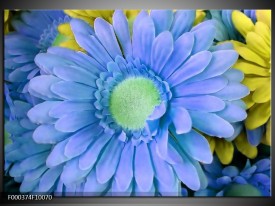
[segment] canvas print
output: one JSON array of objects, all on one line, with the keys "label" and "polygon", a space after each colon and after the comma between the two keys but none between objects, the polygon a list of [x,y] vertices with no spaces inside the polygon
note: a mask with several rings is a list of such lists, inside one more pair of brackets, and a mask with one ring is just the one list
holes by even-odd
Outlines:
[{"label": "canvas print", "polygon": [[230,197],[241,196],[271,196],[271,104],[271,10],[204,10],[5,10],[4,17],[4,119],[5,124],[4,179],[4,191],[11,194],[50,194],[56,196],[175,196],[179,197],[218,196]]}]

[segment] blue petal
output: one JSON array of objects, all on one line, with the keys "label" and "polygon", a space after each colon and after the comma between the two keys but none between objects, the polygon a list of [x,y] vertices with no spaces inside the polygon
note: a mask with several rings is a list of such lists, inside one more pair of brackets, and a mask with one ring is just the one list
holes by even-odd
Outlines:
[{"label": "blue petal", "polygon": [[100,184],[97,180],[95,170],[92,170],[88,176],[87,177],[87,178],[84,189],[84,195],[87,196],[97,196],[101,195],[101,193],[105,191],[109,185],[109,182],[108,182],[104,184]]},{"label": "blue petal", "polygon": [[147,119],[150,120],[154,120],[158,119],[164,115],[166,111],[166,106],[165,102],[162,102],[161,104],[155,107],[153,113],[149,115]]},{"label": "blue petal", "polygon": [[94,99],[93,94],[95,90],[95,89],[89,86],[81,84],[71,81],[59,81],[61,82],[54,83],[50,88],[52,92],[56,94],[65,99],[72,100],[83,100]]},{"label": "blue petal", "polygon": [[227,70],[223,75],[230,81],[232,81],[241,82],[244,78],[244,73],[239,70],[231,68],[232,69]]},{"label": "blue petal", "polygon": [[66,139],[61,142],[57,143],[53,148],[53,149],[48,156],[46,161],[46,165],[50,168],[54,167],[61,164],[61,163],[65,162],[70,159],[64,155],[64,153],[65,147],[68,141],[68,139]]},{"label": "blue petal", "polygon": [[132,47],[131,42],[129,29],[128,24],[126,17],[121,10],[116,10],[113,15],[113,26],[117,37],[121,45],[123,51],[124,57],[131,56],[132,56]]},{"label": "blue petal", "polygon": [[97,160],[101,151],[111,138],[112,136],[105,134],[107,135],[101,136],[99,136],[97,140],[92,144],[91,144],[87,150],[79,159],[79,167],[81,170],[85,170],[89,168],[92,168]]},{"label": "blue petal", "polygon": [[238,58],[238,54],[236,51],[232,50],[221,50],[212,53],[212,57],[211,61],[205,70],[200,74],[193,78],[189,80],[189,82],[193,82],[195,81],[207,79],[221,75],[227,71],[231,66],[233,66]]},{"label": "blue petal", "polygon": [[188,187],[193,190],[199,190],[200,188],[200,182],[198,174],[196,169],[194,166],[186,156],[182,155],[183,161],[182,163],[172,165],[179,179]]},{"label": "blue petal", "polygon": [[210,94],[215,93],[221,90],[227,86],[228,82],[228,81],[226,78],[222,77],[216,77],[205,80],[191,83],[186,84],[184,83],[177,86],[173,88],[172,92],[174,97],[190,96],[197,95]]},{"label": "blue petal", "polygon": [[39,181],[39,179],[37,179],[33,181],[28,182],[30,181],[23,181],[21,184],[19,189],[20,193],[25,193],[32,192],[35,188],[37,185]]},{"label": "blue petal", "polygon": [[52,92],[50,88],[51,88],[52,84],[56,83],[62,80],[54,76],[48,75],[42,75],[40,76],[34,77],[34,78],[30,80],[28,89],[31,95],[46,100],[50,100],[61,99],[61,98]]},{"label": "blue petal", "polygon": [[56,167],[48,169],[43,175],[40,179],[39,184],[39,192],[46,192],[50,190],[55,184],[55,183],[59,177],[63,169],[63,165],[61,165]]},{"label": "blue petal", "polygon": [[[37,127],[33,134],[33,138],[36,143],[43,144],[55,144],[63,140],[67,137],[67,134],[65,133],[60,132],[55,129],[54,125],[39,125],[41,126]],[[46,134],[48,135],[45,135]]]},{"label": "blue petal", "polygon": [[233,103],[229,102],[226,102],[226,107],[221,111],[215,113],[227,121],[231,123],[236,122],[242,121],[242,120],[246,119],[247,115],[245,110],[237,105]]},{"label": "blue petal", "polygon": [[[202,95],[198,96],[190,96],[179,98],[174,98],[171,103],[173,105],[183,107],[186,109],[191,110],[193,110],[205,112],[214,112],[219,111],[225,108],[225,102],[220,99],[214,96],[208,95]],[[179,122],[182,123],[182,121]]]},{"label": "blue petal", "polygon": [[88,52],[90,56],[92,56],[98,62],[103,66],[106,67],[106,64],[111,61],[113,61],[113,60],[110,56],[106,50],[97,39],[95,36],[90,35],[86,35],[78,33],[75,33],[75,38],[78,44]]},{"label": "blue petal", "polygon": [[86,22],[82,20],[77,18],[73,18],[70,22],[70,26],[72,30],[75,35],[79,33],[87,35],[93,35],[95,34],[93,28]]},{"label": "blue petal", "polygon": [[86,127],[75,133],[75,134],[68,138],[69,140],[65,147],[64,154],[70,159],[79,155],[83,153],[88,147],[95,138],[97,135],[95,131],[94,125],[93,125]]},{"label": "blue petal", "polygon": [[224,188],[224,186],[229,184],[233,181],[232,180],[231,178],[227,176],[222,176],[224,177],[217,178],[217,180],[216,181],[219,186],[223,186]]},{"label": "blue petal", "polygon": [[[176,137],[182,148],[189,156],[203,163],[204,163],[208,164],[212,162],[213,158],[208,141],[205,138],[205,137],[198,133],[194,130],[192,130],[188,133],[179,135],[176,135]],[[196,145],[196,147],[193,146]]]},{"label": "blue petal", "polygon": [[132,44],[133,46],[133,56],[140,59],[142,63],[145,63],[146,65],[150,65],[151,52],[153,41],[155,37],[155,30],[153,21],[151,17],[147,16],[138,21],[138,18],[135,20],[133,28]]},{"label": "blue petal", "polygon": [[201,112],[197,111],[189,111],[189,113],[191,117],[193,123],[193,127],[211,136],[224,137],[224,138],[233,136],[234,130],[231,124],[230,124],[226,121],[217,115],[212,113]]},{"label": "blue petal", "polygon": [[178,69],[178,67],[182,65],[183,63],[191,53],[193,47],[194,41],[194,37],[192,33],[186,32],[188,33],[185,33],[176,40],[174,44],[174,49],[168,60],[166,64],[161,71],[160,74],[163,78],[167,78]]},{"label": "blue petal", "polygon": [[192,28],[191,32],[194,34],[195,41],[194,46],[192,52],[192,54],[205,50],[208,50],[213,43],[214,38],[216,34],[215,26],[211,20],[203,22]]},{"label": "blue petal", "polygon": [[134,165],[134,170],[135,178],[137,186],[141,192],[148,192],[152,188],[154,175],[153,166],[152,166],[150,154],[148,149],[147,144],[142,142],[141,144],[136,147]]},{"label": "blue petal", "polygon": [[179,10],[174,13],[174,20],[173,22],[170,30],[174,37],[174,39],[176,39],[184,33],[190,31],[193,25],[193,23],[195,19],[196,13],[195,15],[195,10]]},{"label": "blue petal", "polygon": [[153,141],[152,141],[149,146],[151,154],[153,165],[154,163],[155,177],[157,178],[158,182],[163,184],[163,185],[172,187],[175,184],[176,180],[174,172],[172,167],[166,162],[157,155],[156,151],[156,147],[157,143]]},{"label": "blue petal", "polygon": [[112,57],[114,60],[117,55],[122,56],[122,54],[113,29],[112,25],[107,22],[101,18],[96,18],[94,22],[94,25],[95,33],[99,40],[105,48],[111,57]]},{"label": "blue petal", "polygon": [[163,119],[162,119],[160,123],[160,127],[156,136],[155,137],[156,143],[157,141],[156,151],[161,158],[164,159],[165,159],[168,153],[168,127],[170,123],[170,121]]},{"label": "blue petal", "polygon": [[77,183],[85,177],[87,176],[87,174],[91,171],[90,169],[86,170],[81,170],[78,165],[79,165],[79,158],[76,158],[72,159],[65,164],[61,175],[60,177],[62,181],[63,181],[65,185],[69,185]]},{"label": "blue petal", "polygon": [[125,147],[123,149],[115,176],[115,180],[117,184],[117,187],[119,191],[124,192],[128,189],[132,181],[133,175],[133,164],[134,152],[134,148],[131,143],[126,143]]},{"label": "blue petal", "polygon": [[52,123],[56,121],[57,120],[49,116],[49,112],[51,109],[52,108],[60,103],[61,102],[55,101],[45,101],[45,102],[38,104],[28,111],[27,116],[28,114],[29,119],[33,122],[39,124],[48,124]]},{"label": "blue petal", "polygon": [[255,163],[255,166],[257,166],[257,168],[256,172],[260,173],[259,172],[269,171],[271,167],[270,168],[271,163],[270,159],[269,159],[265,158],[267,159],[262,159]]},{"label": "blue petal", "polygon": [[225,176],[234,177],[238,175],[239,175],[239,171],[237,167],[233,166],[229,166],[225,167],[222,171],[222,174]]},{"label": "blue petal", "polygon": [[66,115],[59,119],[57,121],[55,124],[55,128],[60,131],[63,132],[74,132],[86,126],[96,122],[99,120],[95,117],[93,112],[89,111],[80,111],[78,112],[73,112],[67,115]]},{"label": "blue petal", "polygon": [[151,67],[156,73],[160,73],[160,72],[168,60],[173,51],[173,38],[170,32],[168,31],[164,31],[166,32],[163,32],[154,39],[152,47],[151,58]]},{"label": "blue petal", "polygon": [[24,180],[28,182],[33,181],[40,178],[46,170],[50,169],[44,165],[42,166],[41,166],[33,170],[31,170],[25,173],[24,176]]},{"label": "blue petal", "polygon": [[225,43],[221,43],[217,45],[211,47],[211,48],[208,50],[212,52],[222,50],[233,50],[234,48],[233,44],[230,42],[223,42]]},{"label": "blue petal", "polygon": [[[53,54],[56,56],[62,57],[65,61],[72,61],[68,64],[62,65],[63,66],[75,66],[80,67],[89,71],[92,73],[97,73],[101,71],[106,71],[106,68],[101,65],[95,60],[91,57],[84,53],[80,51],[75,51],[70,49],[59,47],[50,47],[47,51],[48,53],[46,54]],[[53,66],[57,66],[56,62]]]},{"label": "blue petal", "polygon": [[181,107],[174,107],[174,104],[172,104],[169,113],[169,115],[172,120],[176,130],[176,133],[179,134],[186,133],[190,131],[192,127],[192,121],[188,112],[186,109],[180,106]]},{"label": "blue petal", "polygon": [[112,138],[112,139],[106,147],[101,156],[96,166],[96,170],[97,178],[98,182],[102,184],[106,183],[115,173],[119,162],[120,157],[123,147],[123,143],[115,138]]},{"label": "blue petal", "polygon": [[247,134],[248,141],[251,145],[256,146],[258,146],[260,143],[264,133],[264,126],[261,126],[253,130],[248,130],[248,129],[246,130]]},{"label": "blue petal", "polygon": [[203,71],[206,68],[210,61],[212,57],[212,56],[211,52],[207,51],[202,51],[192,56],[176,71],[168,78],[168,80],[170,87],[173,87],[196,75],[197,75]]},{"label": "blue petal", "polygon": [[52,117],[56,118],[60,118],[72,112],[85,111],[94,110],[94,106],[90,102],[86,102],[68,101],[62,101],[61,103],[55,106],[49,111],[49,115]]},{"label": "blue petal", "polygon": [[250,93],[249,89],[245,86],[239,83],[231,82],[229,82],[227,86],[221,90],[215,93],[214,95],[224,100],[230,100],[230,101],[234,100],[238,100],[246,96]]},{"label": "blue petal", "polygon": [[55,75],[61,79],[68,81],[72,81],[88,85],[94,87],[95,87],[95,80],[99,77],[97,77],[90,71],[77,66],[69,66],[71,67],[65,66],[57,66],[59,67],[54,67],[53,72]]},{"label": "blue petal", "polygon": [[152,10],[150,13],[150,15],[154,22],[155,28],[155,30],[156,36],[162,32],[170,29],[171,26],[173,21],[173,11],[171,10]]},{"label": "blue petal", "polygon": [[9,74],[8,79],[10,82],[14,82],[14,83],[18,82],[22,82],[26,81],[27,77],[29,73],[30,72],[26,72],[19,70],[21,69],[17,69],[13,71]]}]

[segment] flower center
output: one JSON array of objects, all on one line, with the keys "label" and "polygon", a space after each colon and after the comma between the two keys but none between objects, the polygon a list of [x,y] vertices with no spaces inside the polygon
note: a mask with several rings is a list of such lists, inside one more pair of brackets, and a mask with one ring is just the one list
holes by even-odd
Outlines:
[{"label": "flower center", "polygon": [[143,128],[145,126],[145,122],[147,118],[154,110],[155,106],[159,105],[160,101],[160,96],[159,92],[151,80],[141,77],[135,78],[131,77],[123,81],[115,87],[110,97],[110,111],[113,117],[117,124],[119,124],[122,128],[126,129],[135,130]]}]

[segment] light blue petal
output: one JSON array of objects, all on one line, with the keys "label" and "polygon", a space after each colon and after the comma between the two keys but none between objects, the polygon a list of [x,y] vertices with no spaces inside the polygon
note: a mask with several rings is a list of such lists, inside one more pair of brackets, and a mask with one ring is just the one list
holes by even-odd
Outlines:
[{"label": "light blue petal", "polygon": [[90,146],[84,154],[80,156],[79,161],[79,168],[82,170],[87,170],[88,168],[92,168],[97,160],[98,160],[99,155],[104,147],[109,141],[112,137],[112,136],[106,134],[102,136],[99,136],[96,141],[92,144]]},{"label": "light blue petal", "polygon": [[227,86],[221,90],[215,93],[214,95],[224,100],[230,100],[230,101],[234,100],[238,100],[248,95],[250,92],[248,88],[242,84],[233,82],[229,82]]},{"label": "light blue petal", "polygon": [[239,175],[239,171],[237,167],[233,166],[229,166],[225,167],[222,171],[222,174],[225,176],[234,177],[238,175]]},{"label": "light blue petal", "polygon": [[88,147],[95,138],[97,135],[95,131],[95,126],[93,125],[91,125],[80,130],[70,137],[68,138],[69,140],[65,147],[65,151],[64,152],[65,156],[66,156],[71,159],[72,158],[77,156],[83,153]]},{"label": "light blue petal", "polygon": [[[212,162],[213,158],[211,150],[208,141],[205,139],[206,138],[194,130],[192,130],[188,133],[179,135],[176,135],[176,137],[182,149],[191,157],[203,163],[208,164]],[[196,147],[193,146],[196,145]]]},{"label": "light blue petal", "polygon": [[173,20],[173,11],[171,10],[151,10],[150,15],[154,22],[155,28],[155,30],[156,36],[160,34],[161,32],[169,30],[172,24]]},{"label": "light blue petal", "polygon": [[83,100],[94,99],[93,94],[95,90],[95,89],[89,86],[81,84],[71,81],[62,81],[52,84],[51,88],[50,88],[52,92],[61,97],[68,100]]},{"label": "light blue petal", "polygon": [[228,82],[228,81],[226,78],[222,77],[215,77],[206,80],[200,81],[195,82],[186,84],[184,83],[177,86],[172,89],[173,95],[174,97],[191,96],[195,95],[212,94],[217,92],[221,90],[227,86]]},{"label": "light blue petal", "polygon": [[172,120],[175,127],[176,132],[177,134],[181,134],[186,133],[190,131],[192,127],[192,121],[188,112],[184,107],[180,106],[174,106],[173,102],[171,105],[171,107],[169,113],[169,115]]},{"label": "light blue petal", "polygon": [[93,35],[95,34],[93,28],[86,22],[82,20],[77,18],[72,18],[70,22],[70,26],[72,30],[75,35],[79,33],[87,35]]},{"label": "light blue petal", "polygon": [[53,100],[60,99],[62,98],[52,92],[51,89],[50,89],[53,84],[61,81],[60,79],[54,76],[48,75],[42,75],[40,76],[34,77],[34,78],[30,80],[28,89],[31,95],[46,100]]},{"label": "light blue petal", "polygon": [[258,146],[260,143],[263,136],[264,130],[265,129],[264,126],[261,126],[253,130],[248,130],[248,129],[246,130],[247,134],[247,138],[249,143],[254,146]]},{"label": "light blue petal", "polygon": [[97,180],[95,169],[94,171],[93,169],[87,177],[87,180],[85,184],[84,191],[84,195],[87,196],[98,196],[102,195],[101,193],[105,191],[109,185],[109,182],[108,182],[104,184],[100,184]]},{"label": "light blue petal", "polygon": [[201,51],[208,50],[213,43],[214,38],[216,34],[216,32],[215,27],[213,21],[209,20],[204,22],[203,22],[192,28],[191,33],[195,34],[194,35],[195,41],[192,53],[193,54],[197,53]]},{"label": "light blue petal", "polygon": [[[55,144],[63,140],[67,137],[67,134],[65,133],[60,132],[55,129],[54,125],[45,125],[43,124],[36,128],[33,134],[33,138],[36,143],[43,144]],[[46,134],[48,135],[45,135]]]},{"label": "light blue petal", "polygon": [[55,123],[55,127],[58,131],[65,132],[74,132],[84,127],[96,122],[99,120],[95,117],[93,112],[89,111],[80,111],[78,112],[73,112],[67,115],[66,115],[56,121],[58,122]]},{"label": "light blue petal", "polygon": [[231,68],[232,69],[227,70],[223,75],[230,81],[241,82],[244,78],[244,73],[239,70]]},{"label": "light blue petal", "polygon": [[48,169],[43,175],[40,179],[39,184],[39,192],[46,192],[50,190],[55,184],[55,183],[59,177],[63,169],[63,165],[59,165],[59,166],[52,168]]},{"label": "light blue petal", "polygon": [[153,41],[155,37],[155,30],[153,20],[148,16],[143,18],[139,21],[137,17],[135,21],[133,28],[132,44],[133,46],[133,56],[140,59],[142,63],[145,63],[146,65],[150,65],[151,56],[151,52]]},{"label": "light blue petal", "polygon": [[123,147],[124,146],[122,142],[113,137],[112,139],[106,147],[96,166],[96,170],[97,178],[98,182],[102,184],[106,183],[115,173],[116,172],[120,157]]},{"label": "light blue petal", "polygon": [[43,165],[33,170],[27,171],[24,175],[24,181],[28,182],[33,181],[37,179],[41,179],[40,178],[44,173],[47,169],[48,171],[48,167],[45,166],[47,165]]},{"label": "light blue petal", "polygon": [[193,125],[193,127],[211,136],[224,137],[224,138],[233,136],[234,130],[234,129],[231,124],[228,123],[228,122],[217,115],[212,113],[201,112],[197,111],[189,111],[189,113],[191,117]]},{"label": "light blue petal", "polygon": [[242,120],[246,119],[247,115],[246,110],[242,108],[235,104],[230,102],[226,102],[226,107],[221,111],[215,113],[227,121],[231,123],[236,122],[242,121]]},{"label": "light blue petal", "polygon": [[105,48],[111,57],[112,57],[114,60],[117,55],[122,56],[122,54],[118,43],[116,38],[114,30],[111,24],[108,23],[108,22],[101,18],[96,18],[94,22],[94,25],[95,33],[97,37],[101,43]]},{"label": "light blue petal", "polygon": [[174,20],[173,22],[170,30],[174,37],[174,39],[176,39],[184,33],[190,31],[193,25],[193,23],[195,19],[196,14],[195,10],[179,10],[174,13]]},{"label": "light blue petal", "polygon": [[68,139],[66,139],[61,142],[57,143],[53,148],[49,155],[48,156],[46,161],[46,165],[50,168],[54,167],[61,164],[61,163],[65,162],[70,159],[64,155],[64,153],[65,147],[68,141]]},{"label": "light blue petal", "polygon": [[211,52],[207,51],[203,51],[198,53],[197,53],[189,58],[184,64],[167,79],[169,83],[170,87],[173,87],[196,75],[197,75],[203,71],[207,66],[209,64],[212,57],[212,56]]},{"label": "light blue petal", "polygon": [[19,189],[20,193],[25,193],[32,192],[38,184],[39,183],[39,179],[37,179],[33,181],[23,181],[21,184]]},{"label": "light blue petal", "polygon": [[153,183],[154,173],[150,155],[147,145],[147,144],[142,142],[141,144],[136,147],[134,165],[134,170],[135,178],[137,186],[140,190],[140,192],[148,192],[151,190]]},{"label": "light blue petal", "polygon": [[95,81],[98,77],[96,76],[90,71],[77,66],[69,66],[71,67],[65,66],[57,66],[59,67],[54,67],[53,72],[55,75],[61,79],[68,81],[72,81],[88,85],[92,87],[95,87]]},{"label": "light blue petal", "polygon": [[164,31],[166,32],[163,32],[154,39],[152,47],[151,58],[151,67],[156,73],[160,73],[160,72],[166,63],[173,51],[173,38],[170,32],[168,31]]},{"label": "light blue petal", "polygon": [[161,71],[160,74],[163,78],[167,78],[179,68],[188,57],[191,53],[193,47],[194,41],[194,37],[192,33],[188,32],[182,35],[175,41],[174,45],[174,49],[168,60],[166,64]]},{"label": "light blue petal", "polygon": [[123,192],[127,191],[132,181],[133,177],[133,164],[134,152],[134,148],[132,144],[130,143],[126,143],[125,147],[124,147],[122,152],[121,155],[116,173],[114,177],[115,179],[118,191]]},{"label": "light blue petal", "polygon": [[[219,111],[225,108],[225,104],[224,101],[214,96],[208,95],[200,95],[198,96],[188,96],[180,98],[174,98],[171,102],[171,104],[176,106],[183,107],[186,109],[191,110],[193,110],[205,112],[214,112]],[[179,122],[182,123],[182,121]]]},{"label": "light blue petal", "polygon": [[156,151],[162,159],[165,159],[168,153],[168,127],[170,123],[170,121],[163,119],[162,119],[160,123],[160,127],[159,127],[157,135],[156,134],[155,139],[157,142]]},{"label": "light blue petal", "polygon": [[38,104],[31,109],[29,110],[27,114],[29,118],[33,123],[40,124],[48,124],[53,123],[57,120],[49,116],[49,112],[52,108],[60,103],[59,101],[45,101],[45,102]]},{"label": "light blue petal", "polygon": [[85,170],[81,170],[78,165],[79,165],[79,158],[75,158],[73,159],[72,159],[65,164],[62,172],[60,177],[62,181],[63,181],[65,185],[69,185],[77,183],[81,180],[88,175],[91,170],[92,169]]},{"label": "light blue petal", "polygon": [[124,12],[120,10],[116,10],[113,15],[113,24],[114,30],[121,46],[123,51],[124,57],[131,56],[132,56],[132,48],[130,34],[129,28],[126,16],[122,13]]},{"label": "light blue petal", "polygon": [[149,115],[147,119],[150,120],[155,120],[160,118],[165,114],[166,110],[166,104],[167,103],[163,102],[161,104],[155,107],[153,113]]}]

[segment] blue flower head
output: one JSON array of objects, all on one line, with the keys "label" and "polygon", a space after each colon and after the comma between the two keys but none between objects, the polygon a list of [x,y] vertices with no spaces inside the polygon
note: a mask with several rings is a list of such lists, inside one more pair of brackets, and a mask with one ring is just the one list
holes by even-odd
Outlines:
[{"label": "blue flower head", "polygon": [[48,47],[52,46],[58,33],[57,29],[58,25],[69,21],[70,19],[64,12],[60,10],[52,11],[34,10],[36,11],[25,11],[21,13],[20,18],[14,19],[13,18],[12,25],[14,27],[15,31],[5,36],[4,44],[5,62],[5,80],[9,82],[17,83],[21,83],[18,87],[18,91],[26,93],[27,91],[26,83],[32,78],[40,73],[39,69],[34,62],[34,58],[38,53],[46,51]]},{"label": "blue flower head", "polygon": [[[240,83],[243,77],[241,72],[231,68],[239,56],[234,50],[217,47],[211,48],[215,34],[215,28],[212,21],[205,21],[192,28],[196,11],[175,11],[154,10],[149,13],[142,10],[134,21],[132,35],[129,30],[127,20],[122,11],[118,10],[113,14],[113,25],[100,18],[96,19],[93,28],[80,19],[72,19],[70,24],[77,42],[86,52],[79,52],[59,47],[49,48],[47,52],[38,54],[34,60],[41,70],[42,75],[31,78],[27,92],[43,101],[30,109],[27,114],[32,123],[39,125],[33,132],[33,140],[40,145],[51,145],[51,151],[44,159],[49,170],[54,170],[55,178],[48,178],[47,184],[52,186],[57,185],[56,191],[64,193],[70,192],[85,195],[181,195],[180,181],[192,190],[204,189],[207,185],[207,180],[198,162],[211,163],[212,157],[209,145],[202,133],[212,136],[230,138],[234,133],[233,124],[246,118],[246,112],[240,99],[248,94],[248,89]],[[61,182],[57,183],[58,176]]]},{"label": "blue flower head", "polygon": [[269,158],[265,158],[257,161],[255,164],[251,165],[250,161],[248,159],[244,168],[240,169],[235,166],[229,166],[223,167],[220,163],[216,157],[210,165],[204,165],[203,167],[209,183],[206,189],[195,192],[195,196],[270,196],[270,188],[271,184],[270,173],[270,165],[271,163]]}]

